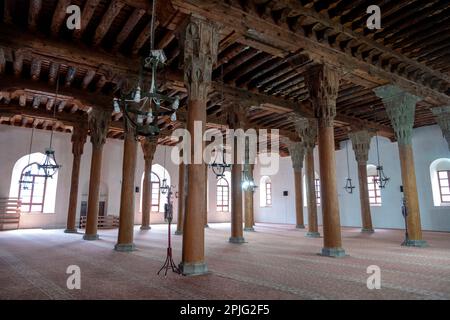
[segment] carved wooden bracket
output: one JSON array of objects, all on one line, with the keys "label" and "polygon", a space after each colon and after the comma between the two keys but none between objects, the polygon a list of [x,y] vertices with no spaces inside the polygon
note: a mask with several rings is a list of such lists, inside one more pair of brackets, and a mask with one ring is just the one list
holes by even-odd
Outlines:
[{"label": "carved wooden bracket", "polygon": [[83,153],[83,151],[84,145],[87,139],[88,130],[88,126],[85,122],[81,122],[73,126],[73,131],[71,139],[72,145],[72,152],[75,158],[76,157],[80,157]]}]

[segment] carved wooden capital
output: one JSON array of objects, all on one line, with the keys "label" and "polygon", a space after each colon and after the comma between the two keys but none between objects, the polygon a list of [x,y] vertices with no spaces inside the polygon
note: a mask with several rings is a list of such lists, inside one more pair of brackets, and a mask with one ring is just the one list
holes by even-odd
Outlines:
[{"label": "carved wooden capital", "polygon": [[144,161],[152,163],[156,149],[157,145],[158,138],[154,137],[146,137],[141,139],[141,145],[144,156]]},{"label": "carved wooden capital", "polygon": [[313,107],[315,115],[319,120],[319,125],[322,127],[333,127],[334,119],[336,115],[336,102],[338,95],[340,72],[336,69],[324,64],[325,65],[319,65],[311,68],[305,77],[305,82],[309,92],[309,98]]},{"label": "carved wooden capital", "polygon": [[217,55],[219,39],[218,26],[214,23],[195,16],[190,16],[183,30],[180,34],[180,42],[183,47],[184,75],[184,80],[188,90],[188,98],[194,100],[202,100],[206,101],[211,81],[213,66],[217,59]]},{"label": "carved wooden capital", "polygon": [[89,130],[91,138],[91,142],[94,148],[101,148],[104,144],[106,142],[106,138],[111,119],[111,110],[105,110],[97,108],[93,108],[91,112],[90,112],[88,116]]},{"label": "carved wooden capital", "polygon": [[440,107],[431,109],[437,123],[440,127],[442,131],[443,135],[446,140],[448,144],[449,149],[450,151],[450,106],[442,106],[444,107]]},{"label": "carved wooden capital", "polygon": [[318,132],[318,123],[317,119],[313,118],[297,118],[295,121],[295,128],[298,134],[301,138],[305,148],[308,149],[313,149],[316,143]]},{"label": "carved wooden capital", "polygon": [[360,130],[358,131],[350,132],[349,135],[355,155],[356,161],[360,164],[366,164],[368,160],[368,156],[370,148],[370,143],[372,136],[373,138],[373,133],[366,130]]},{"label": "carved wooden capital", "polygon": [[293,168],[295,172],[301,172],[301,171],[303,167],[303,162],[305,154],[305,148],[303,143],[301,142],[290,142],[288,145],[289,152],[291,157]]},{"label": "carved wooden capital", "polygon": [[393,85],[386,85],[381,87],[376,88],[373,90],[377,96],[381,98],[385,106],[387,114],[394,130],[399,144],[407,145],[412,143],[412,133],[414,122],[416,104],[420,99],[420,98],[404,91],[401,89]]},{"label": "carved wooden capital", "polygon": [[71,139],[72,145],[72,152],[75,157],[80,157],[83,153],[83,151],[84,145],[87,139],[88,130],[88,126],[86,122],[82,122],[75,125],[74,125]]}]

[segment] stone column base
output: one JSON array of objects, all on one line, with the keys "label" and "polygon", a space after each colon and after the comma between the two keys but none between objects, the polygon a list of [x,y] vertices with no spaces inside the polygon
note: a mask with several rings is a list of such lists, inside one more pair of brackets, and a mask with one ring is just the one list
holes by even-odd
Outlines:
[{"label": "stone column base", "polygon": [[207,274],[208,272],[207,264],[203,262],[204,263],[186,263],[182,262],[179,264],[179,268],[183,275],[187,276],[191,276]]},{"label": "stone column base", "polygon": [[142,226],[141,225],[140,230],[149,230],[152,228],[149,226]]},{"label": "stone column base", "polygon": [[184,233],[182,231],[176,230],[174,234],[177,235],[181,235]]},{"label": "stone column base", "polygon": [[244,231],[250,231],[254,232],[255,231],[253,227],[246,227],[245,226]]},{"label": "stone column base", "polygon": [[65,228],[64,233],[78,233],[78,230],[76,229],[66,229]]},{"label": "stone column base", "polygon": [[406,240],[400,245],[404,246],[417,247],[428,247],[428,245],[426,241],[424,240]]},{"label": "stone column base", "polygon": [[301,229],[305,229],[305,225],[303,224],[299,225],[296,225],[296,228]]},{"label": "stone column base", "polygon": [[346,256],[345,251],[343,248],[322,248],[322,251],[320,255],[328,257],[340,258]]},{"label": "stone column base", "polygon": [[130,252],[135,250],[135,246],[134,243],[130,243],[132,244],[116,244],[114,248],[114,250],[121,252]]},{"label": "stone column base", "polygon": [[374,229],[372,229],[362,228],[361,231],[363,233],[370,233],[370,234],[375,232]]},{"label": "stone column base", "polygon": [[230,243],[234,243],[239,244],[245,243],[245,239],[242,237],[230,237],[229,240]]},{"label": "stone column base", "polygon": [[99,235],[97,234],[92,235],[86,234],[84,234],[83,237],[84,240],[92,241],[93,240],[97,240],[99,239]]},{"label": "stone column base", "polygon": [[319,232],[307,232],[306,237],[313,238],[319,238],[321,237]]}]

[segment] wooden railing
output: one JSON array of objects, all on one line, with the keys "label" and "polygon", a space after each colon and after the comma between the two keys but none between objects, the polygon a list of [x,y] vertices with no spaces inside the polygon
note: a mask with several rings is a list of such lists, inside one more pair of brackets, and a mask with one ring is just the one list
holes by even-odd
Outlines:
[{"label": "wooden railing", "polygon": [[[110,229],[119,227],[119,217],[111,215],[106,215],[108,216],[99,216],[98,219],[98,229]],[[80,216],[79,228],[81,229],[85,228],[86,224],[87,217],[86,216],[82,216],[81,218]]]},{"label": "wooden railing", "polygon": [[0,198],[0,230],[7,230],[18,229],[19,227],[21,211],[21,200],[18,198]]}]

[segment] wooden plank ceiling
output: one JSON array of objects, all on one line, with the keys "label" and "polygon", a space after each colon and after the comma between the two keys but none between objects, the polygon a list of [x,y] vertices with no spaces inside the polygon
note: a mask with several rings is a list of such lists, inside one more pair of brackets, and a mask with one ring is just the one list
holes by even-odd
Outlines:
[{"label": "wooden plank ceiling", "polygon": [[[195,0],[162,1],[158,2],[155,46],[164,50],[168,58],[167,66],[159,79],[165,94],[172,96],[178,95],[182,98],[179,120],[173,123],[167,118],[161,119],[160,126],[166,134],[181,125],[184,118],[187,96],[179,66],[180,47],[176,36],[177,30],[190,13],[197,13],[222,24],[218,59],[213,72],[213,84],[208,103],[208,120],[210,128],[223,125],[223,103],[230,96],[245,98],[254,103],[248,111],[249,121],[254,128],[279,128],[283,135],[294,136],[294,127],[288,113],[296,110],[305,115],[311,114],[311,108],[302,101],[308,96],[303,77],[311,66],[324,60],[341,67],[345,72],[339,89],[335,134],[337,143],[347,138],[348,129],[352,126],[362,126],[378,130],[379,134],[394,139],[393,132],[382,103],[373,93],[372,88],[387,83],[394,83],[424,98],[416,107],[415,127],[435,124],[430,108],[450,103],[450,5],[448,1],[365,0],[356,2],[347,0],[257,0],[235,1]],[[70,132],[73,122],[86,120],[90,108],[111,108],[112,97],[125,87],[130,86],[137,76],[140,57],[148,55],[150,40],[151,0],[2,0],[0,9],[0,123]],[[70,3],[82,7],[82,30],[67,30],[65,9]],[[367,17],[366,8],[373,4],[380,5],[382,12],[382,30],[370,30],[365,27]],[[113,114],[109,138],[122,138],[122,114]],[[60,94],[55,102],[55,79],[62,79]],[[161,138],[160,143],[174,143],[166,138]],[[52,118],[56,107],[56,121]]]}]

